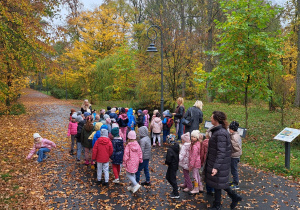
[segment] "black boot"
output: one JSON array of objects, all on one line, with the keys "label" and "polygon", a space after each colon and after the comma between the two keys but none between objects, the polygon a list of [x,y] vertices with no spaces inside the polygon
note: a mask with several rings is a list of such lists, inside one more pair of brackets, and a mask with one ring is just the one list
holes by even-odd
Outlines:
[{"label": "black boot", "polygon": [[230,209],[235,209],[235,208],[238,204],[239,201],[242,201],[242,197],[238,194],[232,194],[234,195],[230,196],[232,198],[232,202],[230,206],[232,208]]},{"label": "black boot", "polygon": [[210,210],[221,210],[221,203],[219,202],[213,202],[213,206],[207,209]]}]

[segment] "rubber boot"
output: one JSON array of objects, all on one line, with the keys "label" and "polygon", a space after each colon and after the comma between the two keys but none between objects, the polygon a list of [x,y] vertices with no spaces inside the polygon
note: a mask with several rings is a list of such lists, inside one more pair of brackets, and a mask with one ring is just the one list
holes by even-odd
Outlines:
[{"label": "rubber boot", "polygon": [[194,185],[194,189],[192,191],[191,190],[189,194],[194,195],[194,194],[198,194],[199,192],[199,187],[197,182],[195,180]]},{"label": "rubber boot", "polygon": [[232,199],[232,202],[230,206],[231,209],[235,209],[235,208],[238,204],[239,201],[242,201],[242,197],[238,194],[237,194],[233,191],[230,189],[228,192],[229,197]]}]

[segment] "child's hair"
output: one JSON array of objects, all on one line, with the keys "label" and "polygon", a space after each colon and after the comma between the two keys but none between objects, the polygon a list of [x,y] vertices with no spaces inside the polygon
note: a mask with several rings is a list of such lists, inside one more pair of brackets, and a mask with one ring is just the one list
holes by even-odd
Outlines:
[{"label": "child's hair", "polygon": [[239,123],[236,121],[232,121],[229,126],[229,130],[230,129],[234,131],[237,131],[239,127]]},{"label": "child's hair", "polygon": [[156,117],[161,117],[161,115],[158,111],[156,114]]},{"label": "child's hair", "polygon": [[206,132],[205,135],[205,136],[208,140],[210,137],[209,132]]}]

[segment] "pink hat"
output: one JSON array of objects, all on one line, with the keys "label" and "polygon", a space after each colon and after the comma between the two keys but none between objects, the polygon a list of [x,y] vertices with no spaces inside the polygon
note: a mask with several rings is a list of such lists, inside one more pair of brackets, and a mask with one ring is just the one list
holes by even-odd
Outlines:
[{"label": "pink hat", "polygon": [[181,136],[181,140],[183,140],[185,142],[190,142],[190,133],[188,132],[186,133]]},{"label": "pink hat", "polygon": [[128,139],[135,140],[136,138],[136,132],[132,130],[132,132],[131,130],[128,134]]},{"label": "pink hat", "polygon": [[106,118],[106,122],[107,124],[111,124],[111,119],[110,118]]}]

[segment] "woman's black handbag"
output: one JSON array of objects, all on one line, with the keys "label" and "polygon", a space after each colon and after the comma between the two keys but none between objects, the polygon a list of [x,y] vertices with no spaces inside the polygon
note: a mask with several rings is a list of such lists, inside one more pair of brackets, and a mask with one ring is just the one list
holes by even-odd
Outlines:
[{"label": "woman's black handbag", "polygon": [[192,118],[192,111],[190,111],[190,116],[185,117],[187,118],[182,118],[182,124],[186,126],[191,126],[192,124],[193,119]]}]

